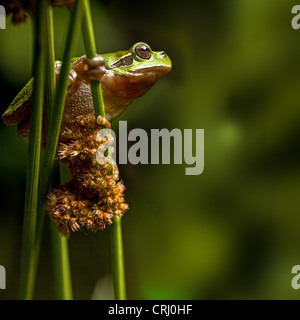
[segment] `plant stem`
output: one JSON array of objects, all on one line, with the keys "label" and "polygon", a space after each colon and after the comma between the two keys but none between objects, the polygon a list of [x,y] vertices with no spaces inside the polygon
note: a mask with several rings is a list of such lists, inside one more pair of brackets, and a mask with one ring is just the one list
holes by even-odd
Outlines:
[{"label": "plant stem", "polygon": [[41,141],[42,119],[42,110],[44,98],[44,88],[45,82],[47,46],[45,42],[47,38],[46,33],[46,11],[48,0],[38,1],[38,11],[35,32],[37,33],[36,42],[37,53],[35,58],[36,66],[33,97],[33,108],[31,114],[31,123],[27,180],[26,193],[25,213],[23,237],[23,259],[21,293],[21,297],[25,299],[32,299],[41,241],[44,218],[43,213],[38,216],[36,213],[38,208],[42,212],[51,180],[59,134],[65,100],[71,57],[78,39],[80,30],[82,15],[82,4],[81,0],[76,0],[71,18],[66,46],[57,93],[55,96],[54,107],[48,128],[47,141],[43,166],[41,172],[39,190],[38,189],[38,179]]},{"label": "plant stem", "polygon": [[[69,300],[73,299],[72,288],[70,266],[69,260],[68,241],[58,233],[53,222],[51,222],[50,229],[52,244],[52,248],[54,276],[55,295],[55,299],[65,300]],[[47,37],[48,43],[47,62],[46,85],[45,116],[46,120],[46,128],[49,129],[50,117],[53,109],[55,96],[56,83],[55,72],[55,55],[54,48],[53,13],[52,7],[49,2],[47,10]],[[64,178],[62,173],[61,174],[61,183]]]},{"label": "plant stem", "polygon": [[114,216],[114,222],[112,228],[112,267],[113,281],[115,300],[126,300],[126,290],[125,277],[124,256],[123,252],[122,231],[121,218]]},{"label": "plant stem", "polygon": [[45,151],[45,160],[42,179],[45,179],[41,193],[45,198],[47,194],[54,163],[60,130],[61,121],[62,119],[66,95],[71,58],[78,40],[80,30],[82,15],[82,0],[77,0],[74,5],[73,11],[69,27],[67,41],[65,50],[59,79],[54,104],[54,108],[50,120]]},{"label": "plant stem", "polygon": [[[96,47],[94,34],[91,14],[89,0],[83,0],[84,10],[84,14],[82,28],[83,38],[85,46],[87,57],[91,59],[97,56]],[[99,115],[105,117],[105,111],[102,94],[101,86],[99,81],[91,81],[92,92],[96,117]]]},{"label": "plant stem", "polygon": [[31,300],[33,297],[34,286],[36,270],[35,266],[36,264],[35,243],[38,200],[39,175],[41,143],[43,108],[45,81],[46,59],[46,40],[45,38],[46,32],[45,13],[46,15],[47,0],[37,2],[37,14],[35,22],[35,56],[34,60],[35,64],[33,93],[32,100],[32,109],[30,119],[31,126],[29,139],[28,154],[27,177],[26,184],[25,205],[22,248],[21,295],[21,299]]},{"label": "plant stem", "polygon": [[[71,59],[79,36],[82,16],[82,0],[77,0],[74,5],[69,27],[67,40],[63,58],[63,63],[62,65],[54,102],[54,106],[49,125],[47,135],[47,141],[45,151],[44,164],[41,176],[41,183],[39,195],[40,203],[39,207],[43,208],[45,203],[46,197],[50,186],[56,152],[59,136],[60,128],[64,107]],[[70,271],[66,271],[69,275],[68,277],[64,271],[62,272],[65,276],[62,289],[64,298],[68,299],[72,299],[71,288]],[[39,218],[37,227],[36,248],[36,252],[39,252],[44,219],[44,213]],[[66,255],[67,255],[66,244],[60,243],[60,247],[59,251],[63,251],[65,256],[61,260],[61,268],[64,270],[69,270],[66,260],[67,260]]]},{"label": "plant stem", "polygon": [[51,220],[50,229],[51,236],[53,257],[54,277],[55,295],[55,299],[62,300],[73,300],[72,286],[70,265],[69,258],[68,242],[66,238],[62,237],[56,230],[56,224]]},{"label": "plant stem", "polygon": [[[55,295],[55,299],[60,300],[72,300],[73,298],[71,272],[69,257],[68,240],[60,234],[57,231],[55,223],[51,221],[50,228],[52,246],[54,277]],[[68,169],[64,166],[60,164],[60,180],[62,184],[71,178],[69,176]]]},{"label": "plant stem", "polygon": [[[65,100],[70,66],[71,57],[75,48],[79,36],[82,14],[82,0],[77,0],[74,5],[68,32],[68,36],[59,79],[54,102],[54,108],[50,120],[49,129],[47,133],[47,141],[45,150],[44,163],[41,178],[41,183],[39,195],[41,209],[44,205],[49,188],[51,180],[58,141]],[[44,214],[39,217],[37,228],[37,243],[36,241],[37,251],[39,251],[42,230],[44,218]]]},{"label": "plant stem", "polygon": [[[114,287],[115,299],[120,300],[125,300],[126,298],[125,276],[124,265],[123,247],[122,240],[122,232],[121,219],[115,216],[114,221],[112,228],[113,237],[112,235],[112,271]],[[84,10],[83,25],[82,29],[84,42],[87,55],[88,58],[94,58],[96,55],[96,47],[94,34],[90,7],[89,0],[83,0],[84,6]],[[95,113],[96,116],[100,115],[105,117],[105,111],[102,94],[100,82],[98,81],[92,81],[91,84]]]},{"label": "plant stem", "polygon": [[45,97],[46,95],[45,104],[45,115],[46,129],[48,129],[50,121],[50,117],[54,106],[54,102],[55,96],[56,86],[55,67],[54,69],[55,61],[54,38],[53,14],[53,10],[51,5],[49,2],[47,9],[47,14],[46,18],[47,26],[47,55],[46,78],[46,88]]}]

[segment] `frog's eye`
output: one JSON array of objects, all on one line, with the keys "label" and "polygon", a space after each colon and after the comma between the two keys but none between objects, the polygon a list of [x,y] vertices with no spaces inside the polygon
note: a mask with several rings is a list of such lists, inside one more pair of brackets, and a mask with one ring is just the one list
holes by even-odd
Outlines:
[{"label": "frog's eye", "polygon": [[140,57],[142,59],[150,59],[152,54],[151,48],[148,45],[144,44],[138,44],[135,48],[135,52],[139,58]]}]

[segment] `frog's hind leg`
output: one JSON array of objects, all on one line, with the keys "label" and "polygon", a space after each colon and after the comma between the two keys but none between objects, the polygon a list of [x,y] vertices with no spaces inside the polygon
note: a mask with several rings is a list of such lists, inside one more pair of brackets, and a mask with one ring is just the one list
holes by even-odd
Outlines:
[{"label": "frog's hind leg", "polygon": [[[22,120],[18,125],[18,133],[22,140],[27,143],[29,142],[30,128],[30,114]],[[45,122],[43,119],[42,132],[41,143],[42,147],[45,147],[46,143],[46,133]]]},{"label": "frog's hind leg", "polygon": [[31,105],[32,103],[31,98],[29,99],[21,105],[12,112],[11,113],[9,109],[2,115],[2,119],[5,124],[10,125],[14,125],[19,123],[23,120],[27,118],[30,114],[31,110]]},{"label": "frog's hind leg", "polygon": [[31,100],[32,95],[33,85],[33,78],[31,78],[13,100],[9,107],[8,108],[4,113],[2,117],[3,122],[9,125],[12,125],[17,124],[20,122],[30,114],[31,110],[32,98]]},{"label": "frog's hind leg", "polygon": [[30,124],[30,115],[26,116],[20,123],[19,121],[18,128],[18,133],[22,140],[27,143],[29,142]]}]

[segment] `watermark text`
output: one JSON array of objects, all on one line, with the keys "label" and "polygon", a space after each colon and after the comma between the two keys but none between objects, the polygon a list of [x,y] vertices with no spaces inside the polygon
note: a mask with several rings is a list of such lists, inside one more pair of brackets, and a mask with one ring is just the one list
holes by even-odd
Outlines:
[{"label": "watermark text", "polygon": [[1,265],[0,266],[0,289],[6,289],[6,272],[5,268]]},{"label": "watermark text", "polygon": [[293,6],[291,13],[295,15],[292,19],[291,22],[292,28],[296,30],[300,29],[300,5],[297,5]]},{"label": "watermark text", "polygon": [[[185,169],[185,175],[200,175],[204,169],[204,129],[185,129],[182,131],[177,128],[170,131],[167,129],[151,129],[150,134],[141,128],[137,128],[128,132],[127,127],[127,121],[120,121],[118,135],[118,150],[116,147],[117,138],[113,130],[101,129],[98,133],[98,139],[102,139],[106,136],[110,136],[110,142],[101,145],[97,151],[97,161],[101,164],[115,162],[119,164],[127,164],[128,162],[134,165],[139,164],[171,164],[172,160],[174,164],[180,164],[184,163],[188,165]],[[109,147],[113,156],[107,158],[105,155]],[[128,141],[135,143],[128,148]]]},{"label": "watermark text", "polygon": [[0,29],[6,29],[6,12],[5,8],[1,5],[0,6]]}]

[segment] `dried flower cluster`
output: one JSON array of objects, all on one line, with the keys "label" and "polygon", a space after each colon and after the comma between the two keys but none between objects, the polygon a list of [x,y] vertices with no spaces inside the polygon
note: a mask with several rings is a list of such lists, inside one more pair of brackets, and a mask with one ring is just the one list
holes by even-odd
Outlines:
[{"label": "dried flower cluster", "polygon": [[[6,10],[7,15],[8,14],[12,13],[12,21],[14,24],[18,24],[26,21],[29,12],[34,13],[36,8],[37,0],[3,0],[0,4],[4,6]],[[66,6],[70,9],[72,8],[75,0],[51,0],[51,4],[54,6]]]},{"label": "dried flower cluster", "polygon": [[6,0],[1,4],[5,7],[6,11],[6,14],[12,13],[12,22],[15,24],[21,23],[26,21],[28,13],[30,6],[30,1],[14,0]]},{"label": "dried flower cluster", "polygon": [[59,145],[57,154],[59,160],[66,163],[70,170],[72,176],[72,180],[60,186],[52,191],[48,196],[48,201],[47,210],[51,218],[58,224],[57,228],[64,236],[68,237],[70,233],[70,229],[76,231],[82,228],[89,230],[96,231],[99,229],[103,230],[107,224],[112,224],[114,215],[121,217],[128,209],[128,204],[126,203],[123,195],[125,188],[122,182],[117,182],[118,176],[113,169],[113,165],[108,163],[104,164],[99,164],[96,159],[96,153],[99,146],[107,142],[108,138],[99,139],[97,133],[100,129],[96,121],[95,116],[90,115],[78,116],[71,129],[65,129],[62,134],[64,140]]}]

